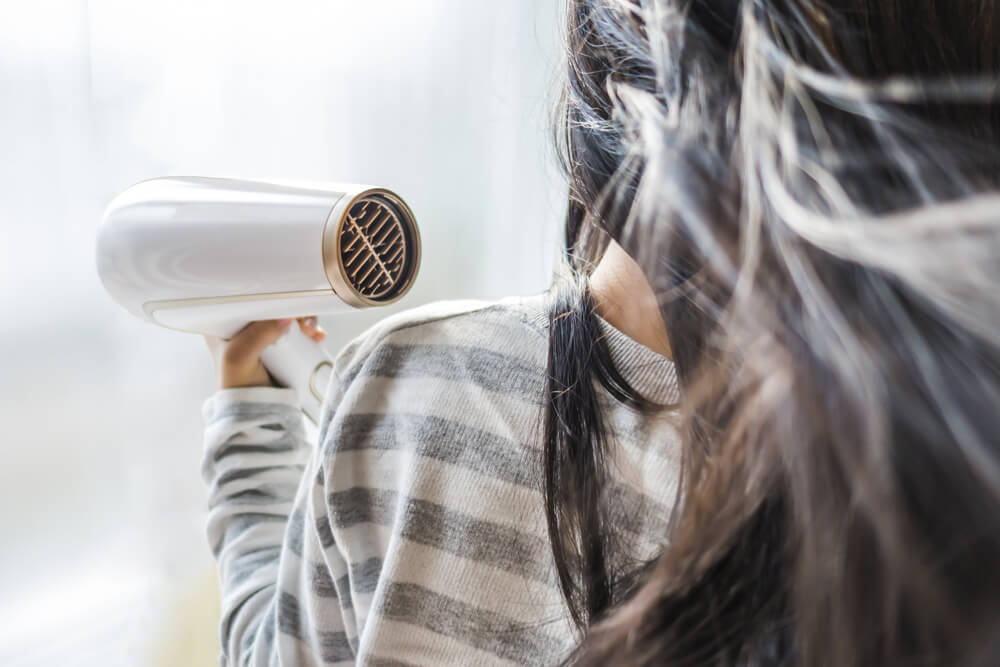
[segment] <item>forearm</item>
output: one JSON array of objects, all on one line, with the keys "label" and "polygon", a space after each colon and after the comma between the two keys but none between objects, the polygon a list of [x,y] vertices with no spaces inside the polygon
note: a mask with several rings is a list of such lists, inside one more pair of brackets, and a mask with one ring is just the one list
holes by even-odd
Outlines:
[{"label": "forearm", "polygon": [[218,561],[222,594],[222,642],[225,653],[233,661],[251,646],[269,653],[273,647],[259,646],[255,638],[275,600],[281,550],[287,524],[310,452],[294,391],[274,388],[255,387],[219,391],[206,402],[203,412],[206,424],[203,476],[209,487],[209,516],[207,530],[210,546]]}]

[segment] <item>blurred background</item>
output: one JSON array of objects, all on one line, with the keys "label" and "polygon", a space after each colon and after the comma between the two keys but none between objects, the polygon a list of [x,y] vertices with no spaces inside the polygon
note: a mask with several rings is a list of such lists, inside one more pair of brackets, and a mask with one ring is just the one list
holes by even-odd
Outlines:
[{"label": "blurred background", "polygon": [[[216,576],[204,536],[205,490],[199,476],[202,402],[214,388],[208,354],[200,337],[176,333],[135,320],[108,299],[95,273],[94,242],[103,207],[115,194],[137,181],[160,175],[208,175],[364,182],[386,185],[404,195],[418,216],[424,243],[423,271],[403,307],[433,300],[535,293],[546,288],[557,252],[565,192],[550,146],[549,121],[559,69],[559,0],[332,0],[264,2],[93,0],[0,0],[0,349],[7,350],[0,374],[0,421],[4,428],[0,489],[0,665],[217,665]],[[321,319],[332,352],[388,311]]]}]

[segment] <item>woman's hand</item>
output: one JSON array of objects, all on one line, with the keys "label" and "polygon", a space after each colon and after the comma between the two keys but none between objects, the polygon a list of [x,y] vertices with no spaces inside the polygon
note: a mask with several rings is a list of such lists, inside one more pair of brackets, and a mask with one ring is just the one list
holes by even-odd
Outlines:
[{"label": "woman's hand", "polygon": [[[204,336],[214,360],[220,389],[259,386],[277,386],[260,361],[260,354],[269,345],[275,342],[288,330],[292,323],[291,319],[251,322],[228,341],[212,336]],[[298,318],[298,324],[302,332],[318,343],[324,339],[326,334],[318,325],[315,317]]]}]

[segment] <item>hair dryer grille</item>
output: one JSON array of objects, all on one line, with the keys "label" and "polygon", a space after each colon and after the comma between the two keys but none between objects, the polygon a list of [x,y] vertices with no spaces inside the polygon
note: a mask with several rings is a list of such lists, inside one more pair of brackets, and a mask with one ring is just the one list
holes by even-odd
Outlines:
[{"label": "hair dryer grille", "polygon": [[391,296],[394,288],[399,285],[407,260],[407,244],[404,226],[397,212],[389,205],[372,196],[356,202],[349,211],[345,224],[341,230],[341,257],[345,271],[352,286],[365,297],[376,300]]},{"label": "hair dryer grille", "polygon": [[391,303],[405,294],[412,285],[420,262],[420,241],[413,215],[403,201],[388,191],[379,189],[364,193],[349,203],[346,212],[342,213],[333,238],[335,244],[329,256],[336,259],[337,266],[326,269],[332,284],[341,297],[359,307]]}]

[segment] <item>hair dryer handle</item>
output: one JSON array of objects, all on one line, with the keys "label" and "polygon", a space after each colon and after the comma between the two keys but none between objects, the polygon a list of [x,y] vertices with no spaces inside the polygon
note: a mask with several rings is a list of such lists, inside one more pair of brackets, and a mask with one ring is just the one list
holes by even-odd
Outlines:
[{"label": "hair dryer handle", "polygon": [[320,345],[302,333],[298,326],[293,326],[277,342],[267,347],[261,354],[261,361],[277,382],[284,386],[297,390],[302,411],[318,427],[325,395],[332,375],[333,367],[333,360]]}]

